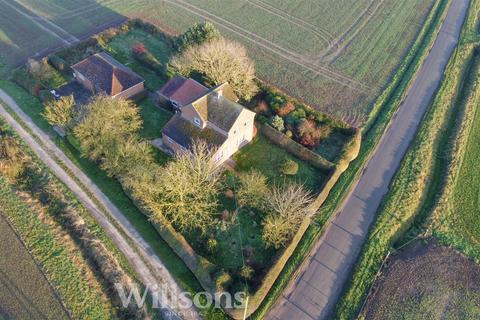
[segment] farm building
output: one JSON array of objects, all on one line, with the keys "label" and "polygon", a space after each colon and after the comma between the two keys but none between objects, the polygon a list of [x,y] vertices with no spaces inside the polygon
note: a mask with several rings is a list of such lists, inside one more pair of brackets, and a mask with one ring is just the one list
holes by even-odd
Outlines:
[{"label": "farm building", "polygon": [[[241,148],[247,144],[253,139],[255,130],[254,123],[255,113],[245,108],[236,102],[238,99],[227,83],[214,87],[198,97],[197,91],[188,93],[184,85],[177,85],[178,94],[174,89],[169,96],[182,98],[179,102],[184,103],[178,107],[178,111],[162,130],[162,140],[164,145],[176,153],[188,150],[195,139],[201,139],[206,141],[217,149],[213,157],[214,161],[219,165],[228,159]],[[159,91],[166,92],[165,87],[172,85],[168,83]]]},{"label": "farm building", "polygon": [[106,53],[102,52],[93,55],[79,62],[71,67],[75,78],[81,85],[93,94],[104,93],[112,97],[121,97],[127,99],[134,97],[144,91],[144,79]]}]

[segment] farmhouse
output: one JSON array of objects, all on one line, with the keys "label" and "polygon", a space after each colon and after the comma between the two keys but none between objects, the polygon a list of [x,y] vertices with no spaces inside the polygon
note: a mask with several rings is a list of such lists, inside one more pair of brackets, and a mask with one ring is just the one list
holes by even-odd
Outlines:
[{"label": "farmhouse", "polygon": [[112,57],[104,52],[93,55],[79,62],[71,67],[75,78],[81,85],[93,94],[104,93],[112,97],[121,97],[126,99],[131,98],[144,91],[144,79],[125,66],[120,63]]},{"label": "farmhouse", "polygon": [[[170,149],[175,152],[187,151],[195,139],[202,139],[218,149],[213,156],[215,162],[219,165],[229,158],[237,151],[253,139],[255,130],[254,123],[255,113],[237,103],[238,99],[227,82],[211,89],[201,90],[200,85],[184,79],[174,78],[159,91],[164,93],[166,97],[173,97],[177,107],[178,111],[162,130],[162,142]],[[195,88],[189,91],[185,88]]]}]

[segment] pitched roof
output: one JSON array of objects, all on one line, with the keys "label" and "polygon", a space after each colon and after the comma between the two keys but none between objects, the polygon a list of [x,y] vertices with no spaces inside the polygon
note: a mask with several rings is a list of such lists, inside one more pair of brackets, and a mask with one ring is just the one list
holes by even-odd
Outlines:
[{"label": "pitched roof", "polygon": [[203,129],[196,126],[186,119],[182,117],[178,112],[166,125],[162,130],[163,134],[169,137],[182,146],[186,148],[190,148],[194,140],[199,139],[205,140],[210,144],[217,146],[221,146],[227,139],[227,136],[222,134],[217,131],[207,127]]},{"label": "pitched roof", "polygon": [[157,93],[171,100],[174,100],[182,106],[186,105],[194,101],[209,91],[209,89],[204,86],[193,79],[176,76],[168,81],[162,88],[157,91]]},{"label": "pitched roof", "polygon": [[208,95],[194,102],[193,106],[203,119],[213,124],[224,131],[229,132],[231,128],[244,108],[242,105],[228,99],[222,95],[218,95],[215,91],[211,91]]},{"label": "pitched roof", "polygon": [[122,64],[104,52],[101,52],[93,55],[83,60],[72,66],[72,68],[81,74],[86,78],[93,83],[97,91],[106,93],[109,95],[113,96],[122,92],[144,81],[144,79]]}]

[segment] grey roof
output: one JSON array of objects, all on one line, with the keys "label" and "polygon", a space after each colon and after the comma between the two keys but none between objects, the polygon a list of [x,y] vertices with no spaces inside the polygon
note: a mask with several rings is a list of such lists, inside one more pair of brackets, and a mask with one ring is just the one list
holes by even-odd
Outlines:
[{"label": "grey roof", "polygon": [[99,92],[104,92],[112,96],[122,92],[144,81],[144,79],[106,53],[102,52],[93,55],[83,60],[72,66],[72,68],[81,74],[90,81],[91,81]]},{"label": "grey roof", "polygon": [[178,112],[165,126],[162,131],[165,135],[169,137],[182,146],[186,148],[190,148],[194,140],[199,139],[205,140],[208,143],[216,146],[220,146],[227,140],[227,136],[222,134],[219,132],[208,127],[203,129],[196,126],[186,119],[182,117]]},{"label": "grey roof", "polygon": [[223,130],[229,132],[231,128],[244,108],[243,106],[224,97],[219,95],[212,91],[205,98],[198,101],[193,104],[195,108],[204,119],[204,120],[208,121]]}]

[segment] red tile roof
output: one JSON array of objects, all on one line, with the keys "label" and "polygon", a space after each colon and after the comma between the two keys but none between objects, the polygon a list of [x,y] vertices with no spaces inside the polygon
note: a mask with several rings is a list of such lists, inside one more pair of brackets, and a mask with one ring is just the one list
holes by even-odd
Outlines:
[{"label": "red tile roof", "polygon": [[159,94],[170,100],[174,101],[179,104],[180,107],[184,106],[194,101],[209,92],[209,89],[204,86],[196,81],[192,79],[186,78],[180,76],[176,76],[170,80],[159,90],[156,92]]},{"label": "red tile roof", "polygon": [[103,52],[93,55],[72,66],[72,68],[81,74],[93,84],[98,92],[104,92],[109,95],[114,96],[144,81],[145,80],[128,68],[123,65],[107,54]]}]

